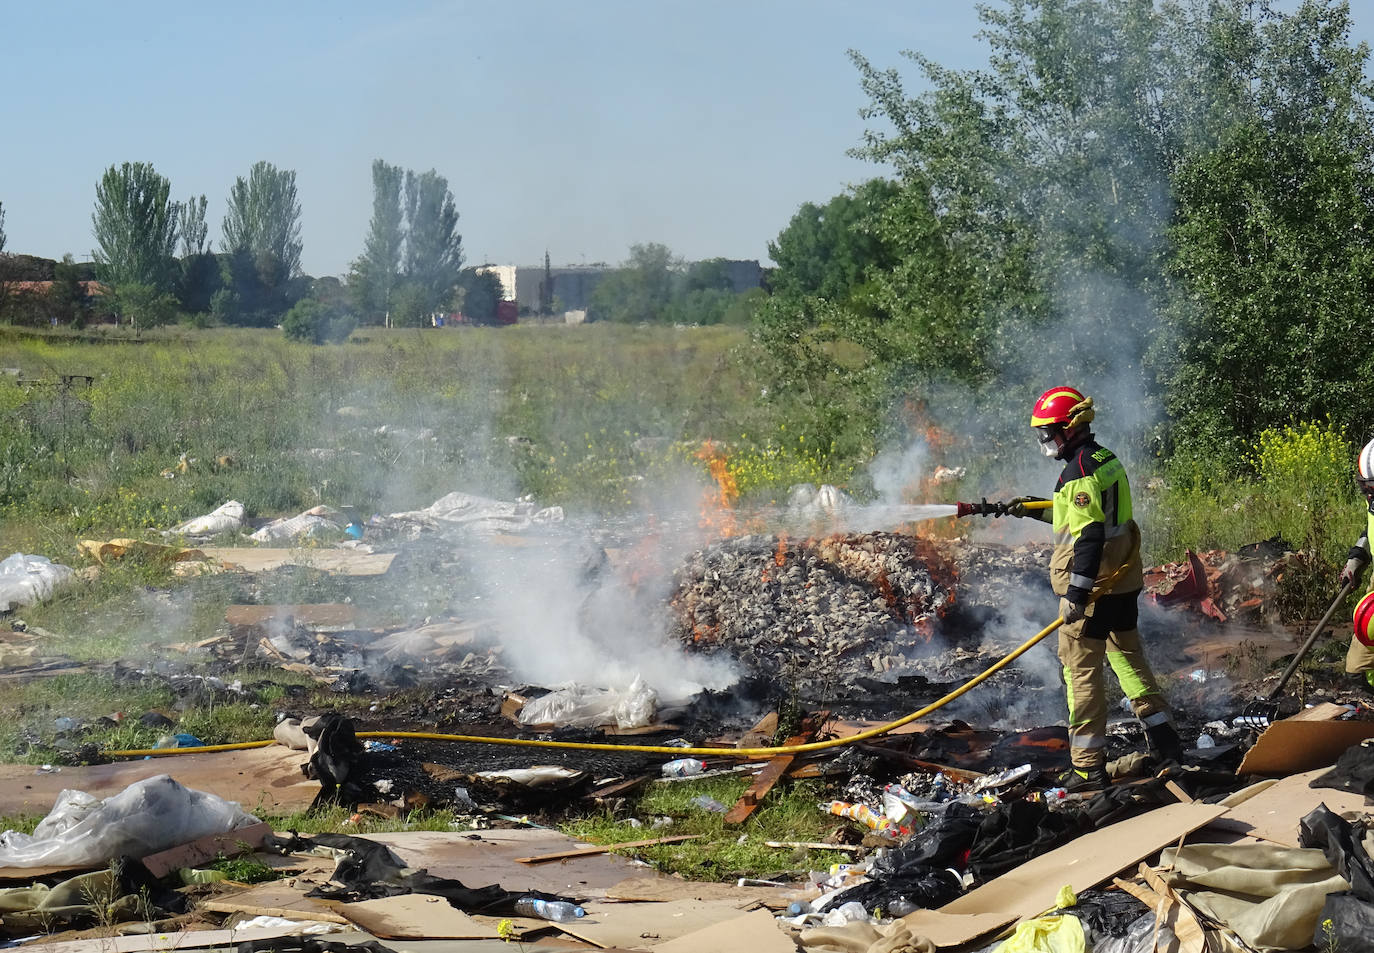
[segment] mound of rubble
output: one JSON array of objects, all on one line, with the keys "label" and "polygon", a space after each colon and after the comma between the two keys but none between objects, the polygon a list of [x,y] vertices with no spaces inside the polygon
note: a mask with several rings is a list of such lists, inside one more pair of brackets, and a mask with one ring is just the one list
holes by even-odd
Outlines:
[{"label": "mound of rubble", "polygon": [[694,554],[676,573],[673,599],[675,635],[686,645],[703,652],[726,651],[756,673],[784,676],[801,686],[855,684],[859,679],[898,672],[927,646],[940,616],[952,602],[955,573],[929,542],[912,536],[878,532],[807,540],[753,534],[722,540]]}]

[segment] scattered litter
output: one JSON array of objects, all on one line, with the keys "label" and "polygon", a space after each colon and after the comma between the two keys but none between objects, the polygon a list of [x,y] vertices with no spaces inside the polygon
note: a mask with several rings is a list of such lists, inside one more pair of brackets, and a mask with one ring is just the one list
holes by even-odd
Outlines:
[{"label": "scattered litter", "polygon": [[209,513],[186,521],[162,532],[163,537],[209,538],[238,531],[242,526],[245,514],[245,506],[237,501],[230,500]]},{"label": "scattered litter", "polygon": [[33,606],[49,598],[57,588],[76,578],[74,571],[43,556],[14,553],[0,562],[0,611],[10,611],[18,607]]}]

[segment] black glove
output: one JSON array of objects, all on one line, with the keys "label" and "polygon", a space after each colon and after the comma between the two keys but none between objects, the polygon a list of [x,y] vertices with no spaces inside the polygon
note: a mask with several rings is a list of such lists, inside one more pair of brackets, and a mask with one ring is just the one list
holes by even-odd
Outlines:
[{"label": "black glove", "polygon": [[1074,602],[1066,598],[1062,598],[1060,606],[1061,617],[1066,624],[1071,624],[1084,618],[1086,613],[1087,604]]}]

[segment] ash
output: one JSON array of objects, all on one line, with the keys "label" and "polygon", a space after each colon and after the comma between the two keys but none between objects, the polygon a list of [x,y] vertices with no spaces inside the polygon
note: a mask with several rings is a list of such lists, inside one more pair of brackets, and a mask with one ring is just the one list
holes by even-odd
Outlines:
[{"label": "ash", "polygon": [[676,637],[697,652],[727,652],[755,673],[790,680],[805,696],[859,683],[860,679],[904,672],[914,660],[947,647],[932,642],[941,615],[952,603],[954,572],[927,541],[900,534],[871,533],[801,540],[755,534],[724,540],[693,554],[676,573],[672,602]]}]

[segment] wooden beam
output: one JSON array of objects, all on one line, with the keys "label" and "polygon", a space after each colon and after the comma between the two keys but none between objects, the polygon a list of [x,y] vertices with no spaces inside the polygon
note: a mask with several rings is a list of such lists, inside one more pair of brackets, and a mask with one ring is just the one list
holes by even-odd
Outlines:
[{"label": "wooden beam", "polygon": [[[744,822],[757,808],[767,794],[787,773],[796,758],[795,754],[787,754],[769,760],[750,786],[723,818],[725,824],[739,824]],[[803,719],[800,732],[784,741],[783,747],[803,744],[810,740],[829,717],[828,710],[812,714]]]}]

